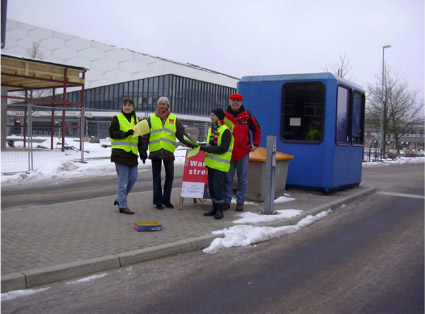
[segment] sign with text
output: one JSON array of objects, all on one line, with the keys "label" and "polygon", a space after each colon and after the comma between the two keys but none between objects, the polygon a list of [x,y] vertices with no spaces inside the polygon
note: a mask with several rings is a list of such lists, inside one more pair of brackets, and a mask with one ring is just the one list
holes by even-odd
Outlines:
[{"label": "sign with text", "polygon": [[208,171],[205,165],[205,151],[200,151],[195,155],[188,158],[187,154],[186,152],[186,156],[183,173],[182,186],[181,197],[196,198],[209,198],[208,181]]}]

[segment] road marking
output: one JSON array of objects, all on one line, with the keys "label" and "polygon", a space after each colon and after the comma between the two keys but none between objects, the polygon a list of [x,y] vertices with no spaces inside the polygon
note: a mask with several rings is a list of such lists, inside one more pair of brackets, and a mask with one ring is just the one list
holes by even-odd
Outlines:
[{"label": "road marking", "polygon": [[421,199],[425,199],[425,196],[421,195],[409,194],[404,193],[390,192],[386,192],[378,191],[377,194],[393,196],[401,197],[414,198]]}]

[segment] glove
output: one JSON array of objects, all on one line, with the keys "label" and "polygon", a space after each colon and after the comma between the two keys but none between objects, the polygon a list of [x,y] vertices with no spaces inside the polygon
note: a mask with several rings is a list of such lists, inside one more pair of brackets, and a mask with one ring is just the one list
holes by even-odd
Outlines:
[{"label": "glove", "polygon": [[127,137],[134,134],[134,130],[132,129],[128,130],[125,134],[127,135],[124,137]]},{"label": "glove", "polygon": [[145,151],[141,151],[139,152],[140,156],[141,161],[142,159],[143,164],[145,164],[147,157],[147,152]]},{"label": "glove", "polygon": [[200,150],[207,152],[208,152],[208,147],[204,146],[201,145],[200,148]]}]

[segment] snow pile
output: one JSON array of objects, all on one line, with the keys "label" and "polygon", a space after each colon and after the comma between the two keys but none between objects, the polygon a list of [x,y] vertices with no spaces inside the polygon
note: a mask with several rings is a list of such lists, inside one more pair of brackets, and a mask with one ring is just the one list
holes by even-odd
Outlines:
[{"label": "snow pile", "polygon": [[[202,252],[207,253],[215,253],[221,249],[240,246],[245,247],[256,243],[274,239],[287,234],[293,233],[311,224],[316,221],[329,215],[333,211],[329,209],[314,216],[310,215],[307,216],[301,220],[295,225],[276,227],[261,227],[249,225],[239,225],[228,228],[222,230],[214,231],[213,234],[220,235],[224,235],[224,238],[217,238],[213,240],[209,247],[205,248]],[[291,213],[295,215],[295,212]]]},{"label": "snow pile", "polygon": [[14,299],[20,297],[31,295],[36,293],[45,291],[51,288],[49,287],[45,288],[36,289],[20,290],[16,290],[4,293],[1,294],[1,302]]},{"label": "snow pile", "polygon": [[95,275],[79,279],[74,281],[68,282],[65,283],[67,284],[76,284],[84,282],[88,282],[93,280],[105,277],[108,274],[106,273],[102,273],[104,274]]}]

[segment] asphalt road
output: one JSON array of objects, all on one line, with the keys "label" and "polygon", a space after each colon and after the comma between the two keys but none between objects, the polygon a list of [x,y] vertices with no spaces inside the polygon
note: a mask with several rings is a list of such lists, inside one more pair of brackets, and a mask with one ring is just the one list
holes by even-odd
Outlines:
[{"label": "asphalt road", "polygon": [[376,167],[364,170],[364,181],[377,187],[378,192],[340,208],[327,217],[296,233],[250,247],[227,249],[214,254],[195,252],[134,265],[126,268],[100,274],[104,277],[83,282],[62,282],[49,285],[50,289],[33,295],[2,302],[2,313],[386,313],[424,313],[424,164]]}]

